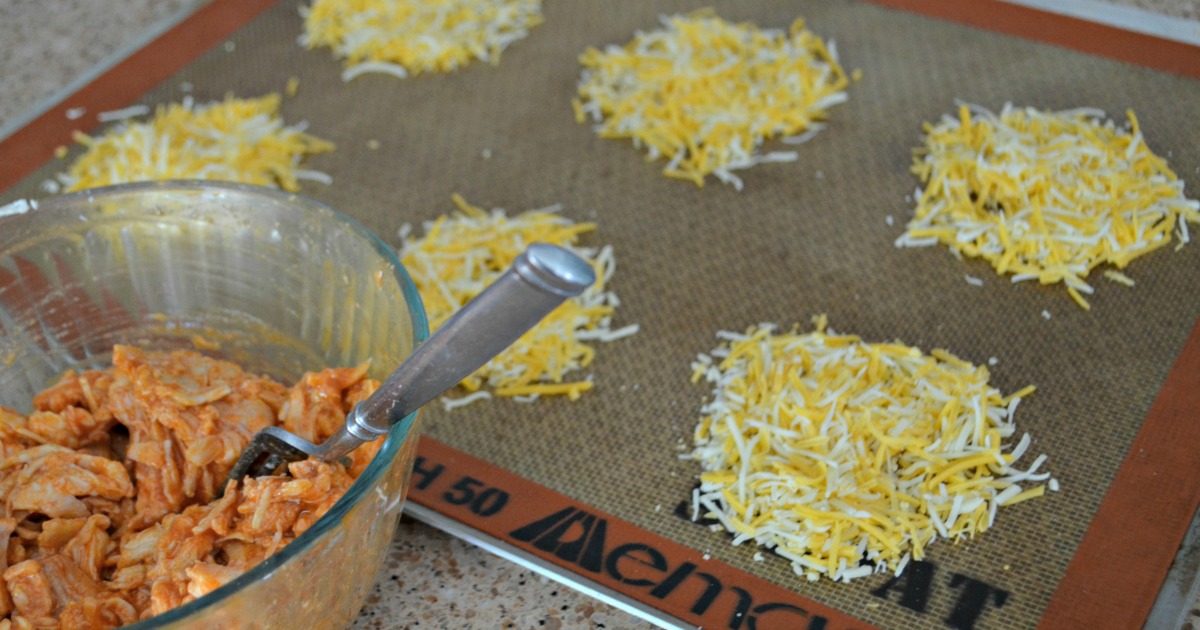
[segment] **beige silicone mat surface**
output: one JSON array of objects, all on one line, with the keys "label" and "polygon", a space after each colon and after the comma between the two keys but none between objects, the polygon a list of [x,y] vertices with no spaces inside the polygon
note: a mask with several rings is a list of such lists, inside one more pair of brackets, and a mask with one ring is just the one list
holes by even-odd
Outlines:
[{"label": "beige silicone mat surface", "polygon": [[[586,243],[614,245],[619,267],[611,286],[623,300],[615,325],[641,324],[639,335],[599,347],[594,367],[595,390],[576,403],[489,401],[447,413],[434,404],[424,415],[427,434],[565,494],[883,627],[939,627],[962,589],[948,586],[955,572],[1008,592],[1002,623],[984,614],[977,627],[1027,627],[1038,620],[1191,326],[1200,314],[1200,246],[1160,250],[1126,270],[1138,283],[1132,290],[1095,276],[1091,313],[1077,308],[1060,288],[1011,283],[977,261],[958,261],[943,249],[897,249],[892,245],[912,211],[905,199],[918,183],[907,171],[922,123],[954,110],[956,98],[999,109],[1005,102],[1053,109],[1094,106],[1118,116],[1134,108],[1150,145],[1185,179],[1200,177],[1200,82],[871,5],[851,2],[610,2],[551,0],[545,4],[545,22],[505,52],[499,66],[476,64],[450,75],[428,75],[406,80],[372,74],[343,84],[340,65],[325,51],[306,51],[295,44],[301,28],[297,2],[284,1],[139,101],[151,105],[180,99],[186,82],[197,101],[281,91],[290,76],[300,78],[299,94],[282,105],[286,121],[308,120],[311,133],[336,142],[337,151],[310,159],[308,166],[331,174],[333,185],[306,184],[303,192],[354,216],[395,246],[398,227],[449,212],[455,191],[475,204],[517,211],[562,202],[567,216],[600,224]],[[673,515],[676,505],[689,497],[698,468],[677,457],[689,439],[707,388],[689,383],[691,358],[716,346],[715,332],[766,322],[803,325],[825,312],[833,328],[875,341],[898,339],[926,350],[941,347],[979,364],[994,356],[993,380],[1006,394],[1032,382],[1039,389],[1017,412],[1018,427],[1034,436],[1031,454],[1046,453],[1063,490],[1001,511],[994,529],[970,544],[936,544],[928,558],[938,569],[923,616],[871,594],[888,576],[870,577],[847,585],[798,579],[783,559],[752,560],[755,550]],[[713,5],[722,17],[783,29],[801,15],[816,34],[836,40],[844,66],[864,72],[821,134],[798,148],[798,162],[759,166],[745,173],[742,193],[711,180],[704,189],[665,177],[627,142],[602,140],[574,121],[570,104],[579,75],[578,55],[585,47],[627,42],[636,29],[656,28],[658,15]],[[44,196],[38,185],[66,165],[55,160],[6,193],[3,199]],[[983,288],[967,284],[964,273],[984,279]]]}]

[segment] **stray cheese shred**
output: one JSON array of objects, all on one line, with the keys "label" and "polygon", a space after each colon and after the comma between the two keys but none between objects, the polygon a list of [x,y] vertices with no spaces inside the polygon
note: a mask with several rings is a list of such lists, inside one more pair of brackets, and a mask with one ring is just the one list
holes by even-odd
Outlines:
[{"label": "stray cheese shred", "polygon": [[295,192],[300,179],[329,180],[324,173],[299,169],[300,162],[306,155],[331,151],[334,145],[304,132],[304,125],[286,126],[279,116],[280,95],[272,94],[256,99],[241,99],[230,96],[223,101],[197,106],[189,102],[158,107],[152,119],[144,122],[124,121],[95,138],[77,131],[75,140],[87,148],[58,179],[68,191],[129,182],[171,179],[222,180],[277,187]]},{"label": "stray cheese shred", "polygon": [[1085,310],[1091,307],[1084,296],[1094,290],[1084,279],[1095,267],[1106,264],[1121,270],[1138,257],[1169,244],[1174,229],[1181,247],[1190,240],[1188,223],[1200,223],[1200,201],[1184,198],[1184,182],[1148,147],[1134,113],[1129,110],[1127,128],[1120,128],[1097,109],[1049,112],[1006,105],[998,115],[975,105],[961,104],[957,116],[946,116],[936,124],[925,124],[924,144],[914,151],[913,173],[920,177],[924,189],[917,189],[915,214],[896,246],[946,245],[955,253],[985,259],[1001,274],[1012,274],[1012,281],[1036,280],[1043,284],[1063,283],[1072,299]]},{"label": "stray cheese shred", "polygon": [[766,162],[795,161],[797,154],[791,151],[760,152],[764,140],[781,135],[798,145],[821,128],[830,107],[846,101],[849,78],[838,62],[835,44],[827,45],[797,20],[788,32],[730,23],[705,10],[685,15],[663,16],[660,30],[637,33],[628,45],[586,50],[579,59],[584,68],[574,105],[577,122],[594,121],[596,133],[605,138],[630,138],[637,147],[646,149],[648,160],[667,159],[664,175],[691,181],[702,187],[707,174],[741,190],[743,181],[732,172]]},{"label": "stray cheese shred", "polygon": [[459,309],[497,279],[529,244],[540,242],[562,246],[590,262],[596,272],[597,282],[581,295],[568,300],[508,348],[460,384],[469,394],[457,399],[443,398],[443,404],[448,410],[496,395],[527,403],[543,396],[564,396],[573,401],[594,387],[589,377],[581,378],[574,375],[591,364],[595,351],[589,341],[613,341],[638,332],[636,323],[614,330],[611,323],[620,299],[607,288],[617,266],[611,245],[599,249],[579,246],[579,236],[596,229],[593,223],[575,223],[559,214],[560,206],[526,212],[510,217],[501,208],[487,212],[466,202],[461,196],[453,195],[458,212],[424,224],[424,237],[411,238],[412,226],[404,225],[400,231],[403,243],[399,256],[421,294],[432,330],[436,330]]},{"label": "stray cheese shred", "polygon": [[689,458],[701,463],[700,485],[693,495],[693,516],[714,519],[734,537],[733,544],[752,541],[791,561],[794,572],[814,581],[824,576],[841,582],[888,570],[898,575],[911,560],[920,560],[936,539],[960,540],[974,537],[993,526],[997,508],[1042,495],[1043,485],[1022,489],[1022,482],[1041,483],[1051,476],[1040,471],[1044,454],[1022,471],[1015,466],[1031,442],[1026,434],[1014,446],[1010,439],[1017,431],[1012,417],[1020,401],[1034,391],[1032,385],[1006,397],[988,384],[989,372],[938,349],[928,355],[900,343],[865,343],[855,336],[833,333],[822,316],[817,318],[815,332],[782,334],[771,324],[758,325],[743,333],[721,332],[722,346],[693,362],[693,382],[707,381],[713,386],[712,399],[703,407]]},{"label": "stray cheese shred", "polygon": [[542,23],[541,0],[315,0],[312,5],[301,9],[306,25],[300,43],[310,49],[328,46],[347,68],[342,78],[348,81],[365,72],[387,73],[401,78],[426,72],[451,72],[475,59],[495,64],[499,62],[501,52],[514,42],[526,37],[532,28]]}]

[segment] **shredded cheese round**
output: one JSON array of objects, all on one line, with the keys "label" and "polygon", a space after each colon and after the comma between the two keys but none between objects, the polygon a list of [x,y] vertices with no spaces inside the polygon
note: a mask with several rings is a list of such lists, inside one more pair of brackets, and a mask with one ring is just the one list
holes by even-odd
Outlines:
[{"label": "shredded cheese round", "polygon": [[273,94],[257,99],[239,99],[231,96],[220,102],[197,106],[188,102],[157,107],[153,119],[143,122],[121,122],[97,138],[77,132],[75,140],[87,148],[58,179],[69,191],[128,182],[170,179],[193,179],[220,180],[274,186],[297,192],[300,178],[329,182],[326,174],[297,168],[305,155],[333,150],[333,144],[305,133],[302,125],[286,126],[278,115],[280,96]]},{"label": "shredded cheese round", "polygon": [[530,29],[542,22],[541,0],[315,0],[312,5],[301,9],[305,22],[305,31],[300,42],[308,48],[327,47],[332,49],[336,57],[344,59],[347,70],[342,77],[347,81],[364,72],[389,73],[401,78],[425,72],[450,72],[475,59],[498,64],[502,51],[512,43],[527,36]]},{"label": "shredded cheese round", "polygon": [[693,383],[704,379],[713,386],[712,400],[703,407],[691,455],[704,469],[693,497],[694,515],[717,520],[734,537],[733,545],[752,540],[790,560],[796,573],[814,581],[821,576],[844,581],[887,570],[899,573],[911,559],[921,559],[935,539],[969,539],[993,526],[997,508],[1044,494],[1044,486],[1022,489],[1020,482],[1047,480],[1050,474],[1037,472],[1046,457],[1040,455],[1026,471],[1013,468],[1031,441],[1026,434],[1013,449],[1004,442],[1017,431],[1012,416],[1019,402],[1035,389],[1031,386],[1006,397],[988,384],[988,368],[970,364],[938,349],[928,355],[899,343],[865,343],[857,337],[830,332],[822,315],[814,332],[781,334],[771,325],[758,325],[744,334],[721,332],[722,346],[693,362]]},{"label": "shredded cheese round", "polygon": [[1128,129],[1120,129],[1099,110],[1089,109],[1049,112],[1006,105],[998,115],[977,106],[963,104],[956,117],[946,116],[936,124],[925,124],[924,145],[916,150],[912,171],[919,176],[925,189],[917,189],[915,215],[896,246],[924,246],[943,243],[957,253],[988,260],[999,274],[1012,274],[1012,282],[1035,279],[1043,284],[1064,283],[1072,299],[1086,310],[1090,306],[1083,296],[1094,291],[1084,279],[1096,266],[1108,264],[1122,270],[1134,259],[1168,244],[1175,228],[1181,246],[1189,241],[1188,223],[1200,223],[1200,202],[1184,198],[1184,182],[1147,146],[1133,111],[1128,111]]},{"label": "shredded cheese round", "polygon": [[578,245],[579,235],[596,229],[593,223],[575,223],[557,213],[559,206],[525,212],[509,218],[500,208],[487,212],[454,195],[459,212],[424,224],[425,236],[412,239],[410,225],[401,227],[403,243],[400,254],[421,295],[433,331],[440,327],[449,317],[498,278],[530,243],[541,242],[563,246],[593,264],[598,281],[581,295],[568,300],[508,348],[460,384],[471,394],[455,400],[443,400],[448,409],[486,398],[485,386],[493,394],[528,402],[545,395],[564,395],[574,401],[594,386],[590,377],[567,380],[568,376],[591,364],[595,351],[588,342],[616,340],[638,332],[636,323],[614,330],[610,324],[620,300],[607,287],[617,266],[611,246],[589,248]]},{"label": "shredded cheese round", "polygon": [[[765,139],[819,129],[830,107],[847,100],[848,77],[838,62],[834,44],[826,44],[805,28],[803,20],[796,20],[789,32],[727,22],[707,10],[684,16],[662,17],[662,29],[638,33],[625,47],[611,46],[602,51],[590,47],[579,58],[584,69],[574,104],[577,122],[584,123],[590,116],[600,137],[632,139],[636,147],[646,147],[649,159],[666,158],[666,176],[690,180],[700,187],[709,173],[740,190],[743,181],[731,172],[761,163],[796,160],[795,152],[759,152]],[[807,140],[811,135],[794,138],[795,144]]]}]

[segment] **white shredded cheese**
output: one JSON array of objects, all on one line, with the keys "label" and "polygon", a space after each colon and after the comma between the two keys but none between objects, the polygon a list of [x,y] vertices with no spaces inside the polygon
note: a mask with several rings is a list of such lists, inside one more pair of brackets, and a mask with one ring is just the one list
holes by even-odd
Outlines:
[{"label": "white shredded cheese", "polygon": [[240,99],[230,96],[223,101],[195,107],[189,102],[160,106],[152,118],[144,122],[125,121],[109,129],[101,136],[93,137],[77,132],[74,138],[87,149],[59,179],[69,191],[127,182],[170,179],[211,179],[277,186],[290,191],[298,191],[298,180],[306,179],[330,183],[329,175],[315,171],[298,169],[298,164],[305,155],[333,150],[333,144],[304,133],[304,124],[286,127],[278,115],[280,96],[274,94],[256,99]]},{"label": "white shredded cheese", "polygon": [[635,146],[646,150],[650,159],[666,159],[664,175],[703,184],[708,174],[740,191],[744,182],[732,172],[764,163],[795,161],[798,155],[793,151],[761,152],[766,139],[782,136],[787,144],[803,144],[821,129],[830,107],[848,100],[844,91],[850,79],[839,64],[832,41],[829,46],[805,28],[803,20],[795,21],[788,32],[725,21],[707,9],[686,15],[662,16],[662,29],[637,32],[628,45],[586,50],[579,59],[584,68],[573,105],[578,123],[592,122],[601,138],[630,138]]},{"label": "white shredded cheese", "polygon": [[150,112],[150,108],[146,105],[142,104],[138,104],[121,109],[97,113],[97,120],[102,123],[113,122],[144,115]]},{"label": "white shredded cheese", "polygon": [[1200,201],[1185,198],[1183,181],[1147,146],[1134,112],[1128,111],[1128,129],[1120,128],[1100,110],[1084,108],[1053,113],[1007,105],[997,114],[975,105],[961,104],[957,116],[944,116],[937,124],[926,124],[924,144],[916,151],[912,171],[921,178],[924,189],[917,189],[915,214],[896,246],[926,246],[941,242],[957,254],[986,259],[999,274],[1013,274],[1013,281],[1036,279],[1043,284],[1062,283],[1073,300],[1084,309],[1091,308],[1084,296],[1094,290],[1084,279],[1096,266],[1109,265],[1121,270],[1133,260],[1168,244],[1175,228],[1182,247],[1189,240],[1187,223],[1200,223]]},{"label": "white shredded cheese", "polygon": [[327,185],[332,185],[333,181],[332,177],[326,173],[319,171],[304,169],[295,169],[293,175],[298,180],[315,181]]},{"label": "white shredded cheese", "polygon": [[315,0],[310,6],[301,8],[305,29],[299,43],[311,49],[327,46],[347,65],[342,79],[348,81],[366,72],[386,73],[401,78],[426,72],[450,72],[476,59],[497,64],[504,49],[527,36],[530,30],[542,22],[541,0]]},{"label": "white shredded cheese", "polygon": [[789,136],[781,138],[780,141],[785,144],[794,145],[804,144],[816,136],[819,132],[825,128],[825,124],[814,122],[809,125],[807,130],[800,134],[795,136]]},{"label": "white shredded cheese", "polygon": [[611,327],[619,301],[608,287],[617,266],[611,245],[595,248],[579,246],[579,235],[596,229],[593,223],[576,223],[559,214],[560,205],[510,216],[498,208],[488,213],[453,195],[459,212],[424,224],[424,237],[414,239],[411,226],[402,226],[399,232],[404,243],[399,253],[422,297],[432,330],[441,326],[450,316],[499,277],[528,244],[542,242],[563,246],[593,264],[598,281],[581,295],[566,301],[524,336],[461,383],[466,391],[478,393],[487,388],[493,395],[513,398],[521,402],[533,402],[540,396],[564,395],[573,401],[595,386],[590,376],[570,377],[591,364],[595,351],[590,342],[612,342],[638,333],[636,323],[615,329]]},{"label": "white shredded cheese", "polygon": [[478,401],[491,398],[491,394],[487,391],[479,390],[458,398],[452,398],[443,396],[441,400],[444,409],[448,411],[471,404]]},{"label": "white shredded cheese", "polygon": [[23,199],[18,199],[0,207],[0,217],[13,216],[26,213],[37,206],[29,200]]},{"label": "white shredded cheese", "polygon": [[1030,441],[1028,435],[1008,454],[1008,442],[1016,430],[1013,415],[1017,403],[1034,391],[1032,385],[1006,397],[988,384],[989,372],[939,349],[927,354],[899,343],[866,343],[855,336],[832,333],[821,316],[812,334],[781,333],[766,323],[744,333],[719,332],[723,345],[693,363],[693,382],[706,381],[712,386],[712,397],[702,408],[691,455],[703,469],[692,498],[693,518],[712,518],[738,542],[752,541],[790,560],[795,572],[810,579],[852,580],[885,570],[899,574],[910,560],[922,560],[929,545],[939,539],[961,540],[977,536],[992,526],[996,509],[1042,495],[1045,486],[1023,489],[1019,483],[1043,481],[1050,476],[1037,470],[1046,459],[1040,456],[1027,471],[1014,468]]},{"label": "white shredded cheese", "polygon": [[360,75],[370,73],[376,73],[389,74],[398,78],[405,78],[409,75],[407,71],[403,66],[393,63],[382,61],[364,61],[356,64],[345,69],[341,76],[343,80],[348,82]]}]

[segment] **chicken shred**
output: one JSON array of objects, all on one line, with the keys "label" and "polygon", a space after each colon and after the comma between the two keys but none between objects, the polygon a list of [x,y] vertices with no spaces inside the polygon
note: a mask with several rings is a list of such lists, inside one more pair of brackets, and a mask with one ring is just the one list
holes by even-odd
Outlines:
[{"label": "chicken shred", "polygon": [[237,365],[188,351],[157,353],[117,345],[110,369],[65,374],[59,382],[36,395],[28,417],[0,406],[0,630],[110,628],[149,618],[202,596],[231,581],[295,539],[333,506],[378,450],[376,442],[356,450],[348,467],[311,460],[289,464],[289,475],[245,480],[240,487],[231,483],[221,498],[216,498],[237,457],[258,429],[278,425],[311,441],[322,442],[338,428],[351,408],[379,387],[362,366],[309,372],[291,389],[269,378],[247,373]]}]

